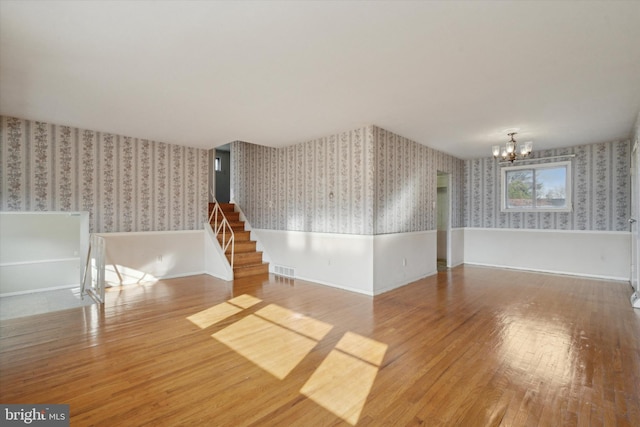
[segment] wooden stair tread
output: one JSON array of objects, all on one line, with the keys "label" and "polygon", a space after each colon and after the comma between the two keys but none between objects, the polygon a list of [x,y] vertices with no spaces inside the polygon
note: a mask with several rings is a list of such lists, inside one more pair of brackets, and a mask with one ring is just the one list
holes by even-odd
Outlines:
[{"label": "wooden stair tread", "polygon": [[269,264],[265,262],[260,264],[255,264],[244,266],[234,266],[234,279],[239,278],[263,274],[268,275],[269,271]]},{"label": "wooden stair tread", "polygon": [[[249,241],[251,232],[247,230],[234,230],[234,238],[236,242],[243,241]],[[218,241],[222,241],[222,236],[218,236]]]},{"label": "wooden stair tread", "polygon": [[239,216],[240,216],[240,212],[224,212],[225,216],[229,222],[238,221],[240,221]]},{"label": "wooden stair tread", "polygon": [[[234,253],[234,267],[247,266],[247,265],[262,264],[262,252],[258,251],[253,252]],[[227,253],[226,256],[230,263],[231,261],[231,254]]]},{"label": "wooden stair tread", "polygon": [[[255,252],[256,248],[256,242],[251,240],[247,241],[236,241],[235,244],[235,254],[250,252]],[[230,253],[230,249],[226,252]]]},{"label": "wooden stair tread", "polygon": [[[269,275],[269,263],[262,262],[262,252],[256,250],[256,242],[250,239],[250,231],[245,230],[245,222],[240,220],[240,212],[235,212],[235,205],[232,203],[218,203],[234,233],[234,246],[233,250],[234,256],[234,262],[233,271],[234,279],[239,278],[260,275]],[[231,262],[231,253],[232,249],[230,246],[225,253],[226,258]],[[216,205],[214,203],[209,203],[209,216]],[[218,235],[217,238],[218,242],[222,245],[222,236]]]}]

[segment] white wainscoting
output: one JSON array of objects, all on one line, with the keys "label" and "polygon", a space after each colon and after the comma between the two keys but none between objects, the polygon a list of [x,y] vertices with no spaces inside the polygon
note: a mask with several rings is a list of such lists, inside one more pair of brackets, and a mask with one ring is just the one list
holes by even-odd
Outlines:
[{"label": "white wainscoting", "polygon": [[251,230],[268,256],[270,264],[270,271],[273,272],[274,265],[280,265],[295,268],[295,274],[296,278],[373,296],[373,236],[342,234],[256,229]]},{"label": "white wainscoting", "polygon": [[16,295],[40,291],[79,286],[84,269],[89,238],[88,212],[0,212],[0,296]]},{"label": "white wainscoting", "polygon": [[464,228],[464,263],[500,267],[619,280],[630,280],[630,232],[531,230],[481,228]]},{"label": "white wainscoting", "polygon": [[436,273],[436,260],[437,238],[436,231],[386,234],[377,236],[254,229],[251,232],[260,243],[260,247],[268,256],[272,273],[275,265],[295,268],[296,278],[368,295],[376,295],[399,287],[426,276]]},{"label": "white wainscoting", "polygon": [[374,294],[379,294],[405,285],[424,277],[437,273],[437,230],[429,231],[378,235],[374,236]]},{"label": "white wainscoting", "polygon": [[[112,285],[142,283],[159,279],[180,277],[205,273],[204,258],[204,230],[187,230],[181,231],[135,232],[102,233],[97,234],[105,239],[107,274],[107,282]],[[120,276],[114,272],[114,265]]]},{"label": "white wainscoting", "polygon": [[448,249],[448,256],[447,260],[448,264],[448,267],[454,267],[460,265],[464,263],[464,259],[465,241],[464,237],[465,233],[464,228],[452,228],[450,231],[450,235]]},{"label": "white wainscoting", "polygon": [[0,296],[10,296],[50,290],[78,287],[80,282],[80,273],[82,262],[81,258],[71,258],[67,259],[53,259],[29,262],[9,264],[3,264],[0,268]]}]

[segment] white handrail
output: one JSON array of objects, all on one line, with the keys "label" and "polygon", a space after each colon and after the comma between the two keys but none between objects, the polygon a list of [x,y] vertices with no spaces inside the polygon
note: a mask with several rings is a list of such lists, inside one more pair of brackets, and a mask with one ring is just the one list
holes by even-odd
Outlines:
[{"label": "white handrail", "polygon": [[101,304],[105,302],[105,243],[104,238],[92,234],[90,238],[90,243],[81,285],[81,296],[88,295],[97,302]]},{"label": "white handrail", "polygon": [[214,208],[209,218],[209,223],[213,230],[216,237],[222,232],[222,240],[221,245],[223,253],[227,254],[227,249],[231,247],[230,265],[233,270],[234,262],[235,236],[232,228],[217,200],[213,196]]}]

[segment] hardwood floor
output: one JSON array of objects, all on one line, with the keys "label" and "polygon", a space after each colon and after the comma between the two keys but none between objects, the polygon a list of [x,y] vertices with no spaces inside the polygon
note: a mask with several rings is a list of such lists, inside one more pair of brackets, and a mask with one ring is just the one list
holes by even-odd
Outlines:
[{"label": "hardwood floor", "polygon": [[244,278],[229,284],[205,275],[110,289],[103,309],[93,306],[5,321],[0,324],[0,403],[69,403],[72,425],[167,425],[272,425],[319,426],[323,425],[532,426],[640,426],[640,312],[631,308],[628,298],[632,291],[628,284],[560,276],[465,266],[458,267],[373,298],[297,280]]}]

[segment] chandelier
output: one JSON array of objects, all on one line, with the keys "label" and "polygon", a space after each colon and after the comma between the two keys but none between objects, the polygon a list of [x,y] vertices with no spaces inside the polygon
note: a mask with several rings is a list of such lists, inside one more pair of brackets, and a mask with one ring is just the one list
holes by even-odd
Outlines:
[{"label": "chandelier", "polygon": [[532,141],[525,142],[519,146],[514,138],[517,133],[515,131],[507,134],[511,138],[502,148],[499,144],[492,147],[492,151],[494,158],[506,161],[513,162],[516,160],[521,160],[529,156],[532,151]]}]

